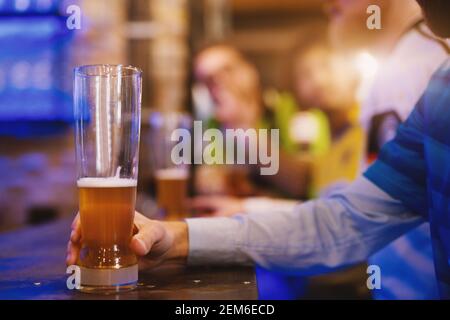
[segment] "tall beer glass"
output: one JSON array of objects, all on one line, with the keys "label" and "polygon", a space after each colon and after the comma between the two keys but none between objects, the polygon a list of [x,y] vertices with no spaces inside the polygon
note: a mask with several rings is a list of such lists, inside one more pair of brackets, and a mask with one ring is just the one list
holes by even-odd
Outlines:
[{"label": "tall beer glass", "polygon": [[185,164],[175,164],[172,158],[172,152],[174,147],[180,141],[172,140],[172,133],[177,129],[183,129],[189,131],[192,126],[192,118],[185,113],[174,111],[166,112],[153,112],[150,116],[149,122],[150,136],[150,156],[154,180],[156,185],[156,195],[158,208],[161,210],[166,220],[178,220],[187,216],[187,205],[186,207],[188,189],[189,167]]},{"label": "tall beer glass", "polygon": [[110,293],[133,289],[136,285],[138,277],[137,257],[128,249],[132,235],[137,183],[141,101],[141,71],[135,67],[116,65],[90,65],[76,68],[74,84],[74,112],[76,123],[76,154],[78,170],[79,210],[81,222],[82,247],[78,261],[81,270],[81,291]]}]

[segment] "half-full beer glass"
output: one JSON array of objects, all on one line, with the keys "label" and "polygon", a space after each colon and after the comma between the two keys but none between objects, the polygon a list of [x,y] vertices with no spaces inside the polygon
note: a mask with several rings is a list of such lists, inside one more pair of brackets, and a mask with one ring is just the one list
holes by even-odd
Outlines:
[{"label": "half-full beer glass", "polygon": [[140,127],[141,95],[141,71],[135,67],[116,65],[90,65],[76,68],[74,84],[74,112],[76,124],[76,154],[78,170],[79,209],[82,235],[82,247],[77,264],[81,267],[81,290],[87,292],[96,292],[109,293],[132,289],[136,286],[138,275],[137,258],[129,248],[133,228],[138,170],[138,162]]}]

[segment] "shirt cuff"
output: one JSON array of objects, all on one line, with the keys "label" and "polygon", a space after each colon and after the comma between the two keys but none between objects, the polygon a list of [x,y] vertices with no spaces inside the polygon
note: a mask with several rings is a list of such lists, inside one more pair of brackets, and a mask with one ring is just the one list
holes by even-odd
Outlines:
[{"label": "shirt cuff", "polygon": [[244,199],[243,203],[244,212],[247,213],[275,212],[289,212],[293,210],[295,206],[299,204],[299,201],[292,200],[288,200],[276,199],[265,197],[252,197]]},{"label": "shirt cuff", "polygon": [[222,264],[244,264],[249,261],[239,249],[238,245],[240,237],[241,224],[237,218],[193,218],[185,220],[188,226],[189,248],[189,252],[187,261],[188,265]]}]

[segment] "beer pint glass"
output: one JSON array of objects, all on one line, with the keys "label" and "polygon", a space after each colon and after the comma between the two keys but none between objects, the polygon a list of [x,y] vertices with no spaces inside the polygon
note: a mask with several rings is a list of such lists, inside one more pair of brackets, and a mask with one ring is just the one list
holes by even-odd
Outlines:
[{"label": "beer pint glass", "polygon": [[180,141],[171,139],[175,130],[181,129],[188,133],[192,126],[192,120],[190,116],[184,113],[175,111],[169,111],[167,112],[153,112],[150,116],[149,128],[150,130],[150,157],[152,165],[153,176],[156,187],[156,195],[158,208],[161,210],[166,220],[178,220],[187,216],[187,208],[186,204],[188,189],[189,168],[187,164],[178,164],[172,159],[174,147]]},{"label": "beer pint glass", "polygon": [[90,65],[76,68],[74,72],[74,112],[76,124],[75,128],[77,165],[78,169],[79,211],[81,224],[82,246],[77,263],[80,267],[80,290],[86,292],[111,293],[133,289],[136,285],[138,278],[137,258],[129,248],[133,230],[138,169],[141,99],[141,70],[130,66],[112,65]]}]

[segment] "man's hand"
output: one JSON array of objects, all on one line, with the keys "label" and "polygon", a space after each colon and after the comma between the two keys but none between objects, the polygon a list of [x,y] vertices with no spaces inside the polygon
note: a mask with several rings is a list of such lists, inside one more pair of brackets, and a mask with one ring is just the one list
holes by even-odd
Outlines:
[{"label": "man's hand", "polygon": [[243,200],[235,197],[225,196],[199,196],[192,199],[190,203],[190,208],[196,210],[201,213],[208,213],[213,216],[220,216],[225,217],[232,216],[239,213],[244,213]]},{"label": "man's hand", "polygon": [[[188,234],[186,222],[162,222],[149,219],[135,211],[134,225],[135,231],[130,243],[130,247],[137,256],[145,256],[146,262],[152,265],[157,265],[164,261],[173,260],[185,262],[188,252]],[[82,243],[82,238],[80,218],[78,213],[72,224],[72,230],[68,244],[66,262],[68,266],[76,263],[78,258]]]}]

